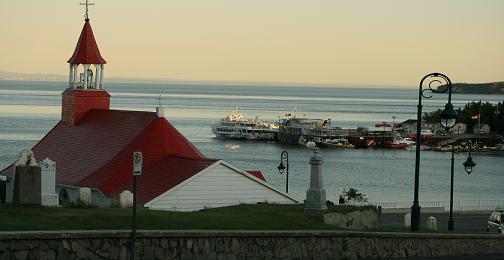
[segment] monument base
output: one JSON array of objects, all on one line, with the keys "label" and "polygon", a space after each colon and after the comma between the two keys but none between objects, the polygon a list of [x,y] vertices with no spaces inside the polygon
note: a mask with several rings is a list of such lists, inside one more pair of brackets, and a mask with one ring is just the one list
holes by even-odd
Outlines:
[{"label": "monument base", "polygon": [[55,207],[59,206],[58,198],[58,194],[49,194],[47,195],[42,195],[41,200],[41,204],[44,206]]},{"label": "monument base", "polygon": [[309,190],[306,192],[307,198],[305,202],[304,211],[306,212],[310,212],[323,210],[327,209],[326,202],[326,193],[324,189],[319,189],[321,190]]}]

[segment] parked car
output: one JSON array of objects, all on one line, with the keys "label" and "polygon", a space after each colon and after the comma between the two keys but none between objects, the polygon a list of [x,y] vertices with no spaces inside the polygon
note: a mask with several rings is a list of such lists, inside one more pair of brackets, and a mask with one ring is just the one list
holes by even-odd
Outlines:
[{"label": "parked car", "polygon": [[487,232],[494,231],[492,230],[497,230],[498,233],[500,233],[504,234],[504,211],[494,211],[490,216],[488,220],[487,228]]}]

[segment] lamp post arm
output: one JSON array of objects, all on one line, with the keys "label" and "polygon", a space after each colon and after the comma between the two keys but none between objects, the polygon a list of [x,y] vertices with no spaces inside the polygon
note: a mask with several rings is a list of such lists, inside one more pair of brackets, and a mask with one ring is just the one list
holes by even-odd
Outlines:
[{"label": "lamp post arm", "polygon": [[448,94],[448,103],[451,103],[452,87],[450,79],[446,77],[446,79],[448,83],[447,82]]}]

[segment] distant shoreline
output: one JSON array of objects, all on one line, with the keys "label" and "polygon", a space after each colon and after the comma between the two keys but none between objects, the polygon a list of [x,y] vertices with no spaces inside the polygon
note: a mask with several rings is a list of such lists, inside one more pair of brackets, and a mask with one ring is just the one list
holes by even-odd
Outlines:
[{"label": "distant shoreline", "polygon": [[[493,94],[504,95],[504,81],[500,82],[486,83],[456,83],[452,84],[452,93],[461,94],[486,94],[491,95]],[[446,89],[446,85],[442,85],[437,88],[438,91],[443,91]]]}]

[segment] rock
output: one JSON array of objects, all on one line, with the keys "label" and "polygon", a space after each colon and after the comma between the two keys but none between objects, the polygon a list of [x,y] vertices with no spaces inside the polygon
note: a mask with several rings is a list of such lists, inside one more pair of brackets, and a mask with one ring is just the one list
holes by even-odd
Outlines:
[{"label": "rock", "polygon": [[14,258],[17,259],[22,260],[27,259],[28,253],[28,251],[26,250],[21,250],[14,253]]},{"label": "rock", "polygon": [[370,209],[365,211],[354,211],[347,214],[339,213],[329,213],[324,215],[324,224],[335,225],[341,228],[348,229],[354,229],[358,230],[367,229],[374,229],[378,228],[378,217],[377,213]]},{"label": "rock", "polygon": [[429,217],[428,217],[426,222],[426,226],[428,230],[437,231],[437,219],[435,217],[431,216]]},{"label": "rock", "polygon": [[121,192],[119,196],[119,203],[121,208],[128,208],[133,206],[133,195],[129,190],[125,190]]},{"label": "rock", "polygon": [[404,227],[406,228],[410,228],[411,226],[411,213],[406,213],[404,216]]}]

